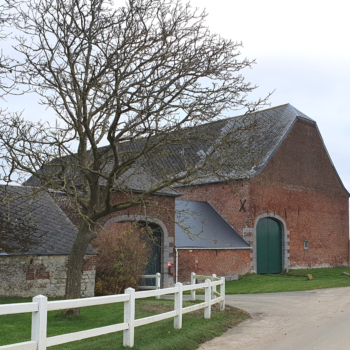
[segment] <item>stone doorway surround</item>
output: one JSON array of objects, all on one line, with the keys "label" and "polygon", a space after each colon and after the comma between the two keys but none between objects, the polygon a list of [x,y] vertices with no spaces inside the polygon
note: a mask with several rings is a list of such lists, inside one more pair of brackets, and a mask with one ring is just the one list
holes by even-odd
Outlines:
[{"label": "stone doorway surround", "polygon": [[243,228],[243,238],[251,245],[253,249],[251,255],[251,273],[257,273],[257,255],[256,230],[259,220],[263,218],[271,218],[277,220],[281,223],[282,229],[282,271],[285,272],[289,270],[290,264],[290,255],[288,252],[290,248],[289,242],[291,241],[289,237],[290,231],[287,229],[285,221],[279,216],[272,213],[265,213],[258,216],[255,221],[254,228]]}]

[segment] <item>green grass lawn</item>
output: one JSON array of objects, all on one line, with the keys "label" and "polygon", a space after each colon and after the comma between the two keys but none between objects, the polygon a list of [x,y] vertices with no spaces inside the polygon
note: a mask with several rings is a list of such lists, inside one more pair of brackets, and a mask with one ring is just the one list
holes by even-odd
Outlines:
[{"label": "green grass lawn", "polygon": [[[240,276],[238,281],[234,281],[226,282],[226,294],[243,294],[266,293],[278,292],[295,291],[309,290],[321,288],[340,287],[345,287],[350,286],[350,276],[342,275],[342,272],[346,272],[350,274],[350,267],[341,267],[339,268],[326,268],[297,270],[291,270],[287,273],[281,274],[270,274],[260,275],[254,274],[250,275]],[[305,274],[312,274],[315,280],[308,280]]]},{"label": "green grass lawn", "polygon": [[[151,350],[186,350],[197,349],[200,343],[204,342],[220,335],[230,328],[249,318],[248,314],[241,310],[231,307],[227,307],[225,312],[221,312],[215,304],[212,311],[212,316],[210,320],[203,319],[204,309],[183,315],[183,329],[174,331],[172,318],[167,320],[135,328],[135,344],[134,349]],[[48,336],[56,335],[105,326],[117,323],[123,322],[123,303],[81,308],[81,317],[63,317],[59,311],[53,311],[48,313]],[[21,314],[0,316],[0,346],[30,340],[31,326],[31,314]],[[115,333],[52,347],[55,350],[69,349],[74,350],[106,350],[123,349],[122,331]],[[173,310],[174,300],[143,299],[137,300],[136,319]],[[0,304],[31,301],[31,299],[11,298],[0,298]],[[192,302],[184,302],[184,306],[189,306]]]}]

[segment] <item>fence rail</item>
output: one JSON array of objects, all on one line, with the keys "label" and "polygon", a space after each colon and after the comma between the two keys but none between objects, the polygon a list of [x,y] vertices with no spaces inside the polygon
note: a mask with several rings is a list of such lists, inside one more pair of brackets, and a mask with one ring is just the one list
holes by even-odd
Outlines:
[{"label": "fence rail", "polygon": [[[137,286],[138,289],[147,290],[156,290],[160,289],[161,285],[161,274],[159,273],[157,273],[153,275],[140,275],[139,277],[142,279],[147,279],[145,278],[151,279],[155,279],[155,284],[154,286],[150,286],[142,285]],[[159,299],[160,296],[159,295],[155,298]]]},{"label": "fence rail", "polygon": [[[196,275],[193,271],[191,274],[191,286],[196,285],[196,281],[199,279],[203,280],[204,279],[209,279],[212,281],[211,286],[212,286],[211,293],[211,297],[214,298],[214,296],[221,297],[219,296],[225,295],[221,293],[225,293],[224,288],[223,291],[221,287],[220,292],[217,292],[216,287],[217,285],[221,285],[221,280],[225,278],[224,277],[218,278],[215,273],[210,276]],[[195,300],[196,298],[196,289],[185,289],[187,290],[191,290],[191,300]],[[225,300],[224,300],[222,301],[221,302],[221,307],[225,309]],[[223,289],[225,285],[224,283],[223,287]]]},{"label": "fence rail", "polygon": [[[145,291],[136,292],[132,287],[125,290],[125,294],[81,299],[54,301],[48,301],[46,296],[41,295],[34,297],[32,302],[28,303],[24,303],[0,305],[0,315],[32,312],[32,326],[31,341],[2,346],[0,346],[0,350],[45,350],[49,347],[57,345],[115,332],[123,331],[123,345],[126,347],[134,347],[134,328],[155,322],[170,318],[174,318],[174,329],[182,329],[182,315],[191,312],[204,308],[204,317],[209,319],[211,315],[211,304],[220,303],[220,310],[224,312],[225,306],[225,278],[217,278],[212,276],[203,283],[195,284],[197,276],[192,273],[191,276],[192,285],[184,285],[181,283],[176,283],[175,287]],[[47,312],[50,311],[114,303],[124,302],[124,322],[118,324],[50,337],[47,337]],[[155,297],[168,294],[174,294],[174,310],[172,311],[135,320],[135,300],[140,298]],[[204,289],[205,293],[205,302],[183,308],[183,291],[194,291],[199,289]],[[220,293],[216,292],[216,286],[220,286]]]}]

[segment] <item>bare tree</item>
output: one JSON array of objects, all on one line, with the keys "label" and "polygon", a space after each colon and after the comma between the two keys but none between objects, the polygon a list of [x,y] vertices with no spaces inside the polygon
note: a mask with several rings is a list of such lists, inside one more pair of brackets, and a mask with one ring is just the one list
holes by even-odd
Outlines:
[{"label": "bare tree", "polygon": [[[122,7],[114,9],[110,0],[29,0],[17,11],[23,20],[15,27],[21,32],[16,49],[23,57],[24,64],[21,76],[21,83],[40,96],[40,102],[55,112],[57,119],[55,125],[49,125],[44,116],[42,122],[32,123],[19,116],[9,116],[4,119],[0,132],[1,142],[7,153],[7,181],[11,181],[11,173],[35,176],[35,184],[64,192],[70,197],[81,217],[79,232],[70,257],[67,274],[66,298],[80,297],[81,268],[84,254],[90,242],[97,236],[95,227],[98,220],[108,214],[146,203],[151,196],[175,184],[192,183],[202,177],[227,175],[227,145],[241,147],[246,141],[243,136],[233,139],[232,133],[203,124],[220,120],[227,111],[241,109],[252,111],[265,102],[260,100],[254,103],[247,101],[247,96],[255,87],[245,81],[239,71],[250,66],[255,62],[238,58],[241,44],[211,33],[205,24],[206,13],[180,1],[164,0],[130,0]],[[144,189],[136,195],[130,183],[143,176]],[[239,123],[229,130],[245,130],[254,124],[251,119],[248,123]],[[118,201],[112,200],[112,191],[121,191],[126,195]],[[201,153],[192,146],[193,140],[205,146],[206,151]],[[152,166],[159,170],[156,174],[151,171]]]}]

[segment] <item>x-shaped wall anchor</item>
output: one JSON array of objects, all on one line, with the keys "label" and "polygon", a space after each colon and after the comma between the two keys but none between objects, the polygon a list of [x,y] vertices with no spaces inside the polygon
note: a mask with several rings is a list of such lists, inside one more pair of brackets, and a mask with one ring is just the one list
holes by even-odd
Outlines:
[{"label": "x-shaped wall anchor", "polygon": [[246,210],[244,206],[246,202],[246,198],[244,201],[240,200],[241,206],[239,211],[240,213],[243,209],[244,212],[246,212]]}]

